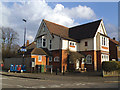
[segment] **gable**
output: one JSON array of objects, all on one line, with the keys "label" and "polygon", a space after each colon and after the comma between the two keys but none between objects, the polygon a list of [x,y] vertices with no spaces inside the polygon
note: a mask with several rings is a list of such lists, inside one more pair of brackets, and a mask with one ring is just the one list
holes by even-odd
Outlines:
[{"label": "gable", "polygon": [[69,34],[68,36],[69,28],[65,27],[66,26],[59,25],[55,23],[45,20],[44,21],[46,25],[46,26],[50,32],[52,34],[56,34],[54,35],[60,36],[66,38],[68,38]]},{"label": "gable", "polygon": [[34,41],[36,41],[37,38],[44,35],[48,34],[50,37],[51,35],[47,27],[45,22],[43,21],[42,21],[39,28],[36,36]]},{"label": "gable", "polygon": [[96,34],[99,33],[107,36],[107,33],[104,25],[103,20],[102,20],[96,33]]}]

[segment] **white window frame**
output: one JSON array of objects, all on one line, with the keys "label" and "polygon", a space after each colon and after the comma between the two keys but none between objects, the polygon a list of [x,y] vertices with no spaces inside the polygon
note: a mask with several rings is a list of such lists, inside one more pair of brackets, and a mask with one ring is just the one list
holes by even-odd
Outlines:
[{"label": "white window frame", "polygon": [[[42,38],[42,47],[46,47],[46,44],[47,40],[44,38]],[[45,39],[45,46],[43,46],[44,40]]]},{"label": "white window frame", "polygon": [[[60,59],[57,55],[54,59],[54,62],[59,62],[60,60]],[[56,61],[56,59],[57,59],[57,60]]]},{"label": "white window frame", "polygon": [[104,45],[104,37],[102,35],[102,45]]},{"label": "white window frame", "polygon": [[106,41],[104,36],[104,47],[106,45]]},{"label": "white window frame", "polygon": [[[38,56],[38,62],[41,62],[42,60],[42,56]],[[41,57],[41,61],[40,59]]]},{"label": "white window frame", "polygon": [[52,62],[52,58],[53,57],[49,56],[49,62]]},{"label": "white window frame", "polygon": [[[92,56],[91,55],[88,55],[86,56],[86,64],[92,64]],[[90,61],[88,63],[88,58]],[[91,57],[91,59],[89,59]],[[90,62],[91,61],[91,62]]]},{"label": "white window frame", "polygon": [[75,46],[75,43],[74,42],[70,42],[71,47],[72,46]]}]

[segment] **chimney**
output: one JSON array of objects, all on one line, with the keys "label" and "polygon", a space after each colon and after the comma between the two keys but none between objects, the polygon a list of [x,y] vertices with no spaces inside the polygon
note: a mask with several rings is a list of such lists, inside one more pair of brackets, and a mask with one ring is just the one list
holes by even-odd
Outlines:
[{"label": "chimney", "polygon": [[27,47],[29,44],[29,40],[27,40],[26,45]]},{"label": "chimney", "polygon": [[113,37],[113,40],[115,40],[115,37]]}]

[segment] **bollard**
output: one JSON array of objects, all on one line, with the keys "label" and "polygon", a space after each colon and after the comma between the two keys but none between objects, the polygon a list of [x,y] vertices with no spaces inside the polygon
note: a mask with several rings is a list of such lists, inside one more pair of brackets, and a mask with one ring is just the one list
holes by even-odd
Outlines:
[{"label": "bollard", "polygon": [[51,75],[52,73],[52,66],[51,68]]},{"label": "bollard", "polygon": [[57,66],[56,68],[56,76],[57,74]]},{"label": "bollard", "polygon": [[63,76],[64,74],[65,66],[63,66]]}]

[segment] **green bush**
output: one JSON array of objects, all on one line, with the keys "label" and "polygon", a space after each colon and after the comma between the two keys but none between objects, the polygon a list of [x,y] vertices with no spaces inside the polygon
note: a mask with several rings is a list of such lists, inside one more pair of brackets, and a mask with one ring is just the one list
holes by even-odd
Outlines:
[{"label": "green bush", "polygon": [[117,70],[120,70],[120,61],[116,61],[117,65]]},{"label": "green bush", "polygon": [[118,70],[119,67],[120,69],[120,65],[118,68],[118,63],[115,61],[104,61],[102,64],[102,69],[107,72],[109,72],[113,71]]}]

